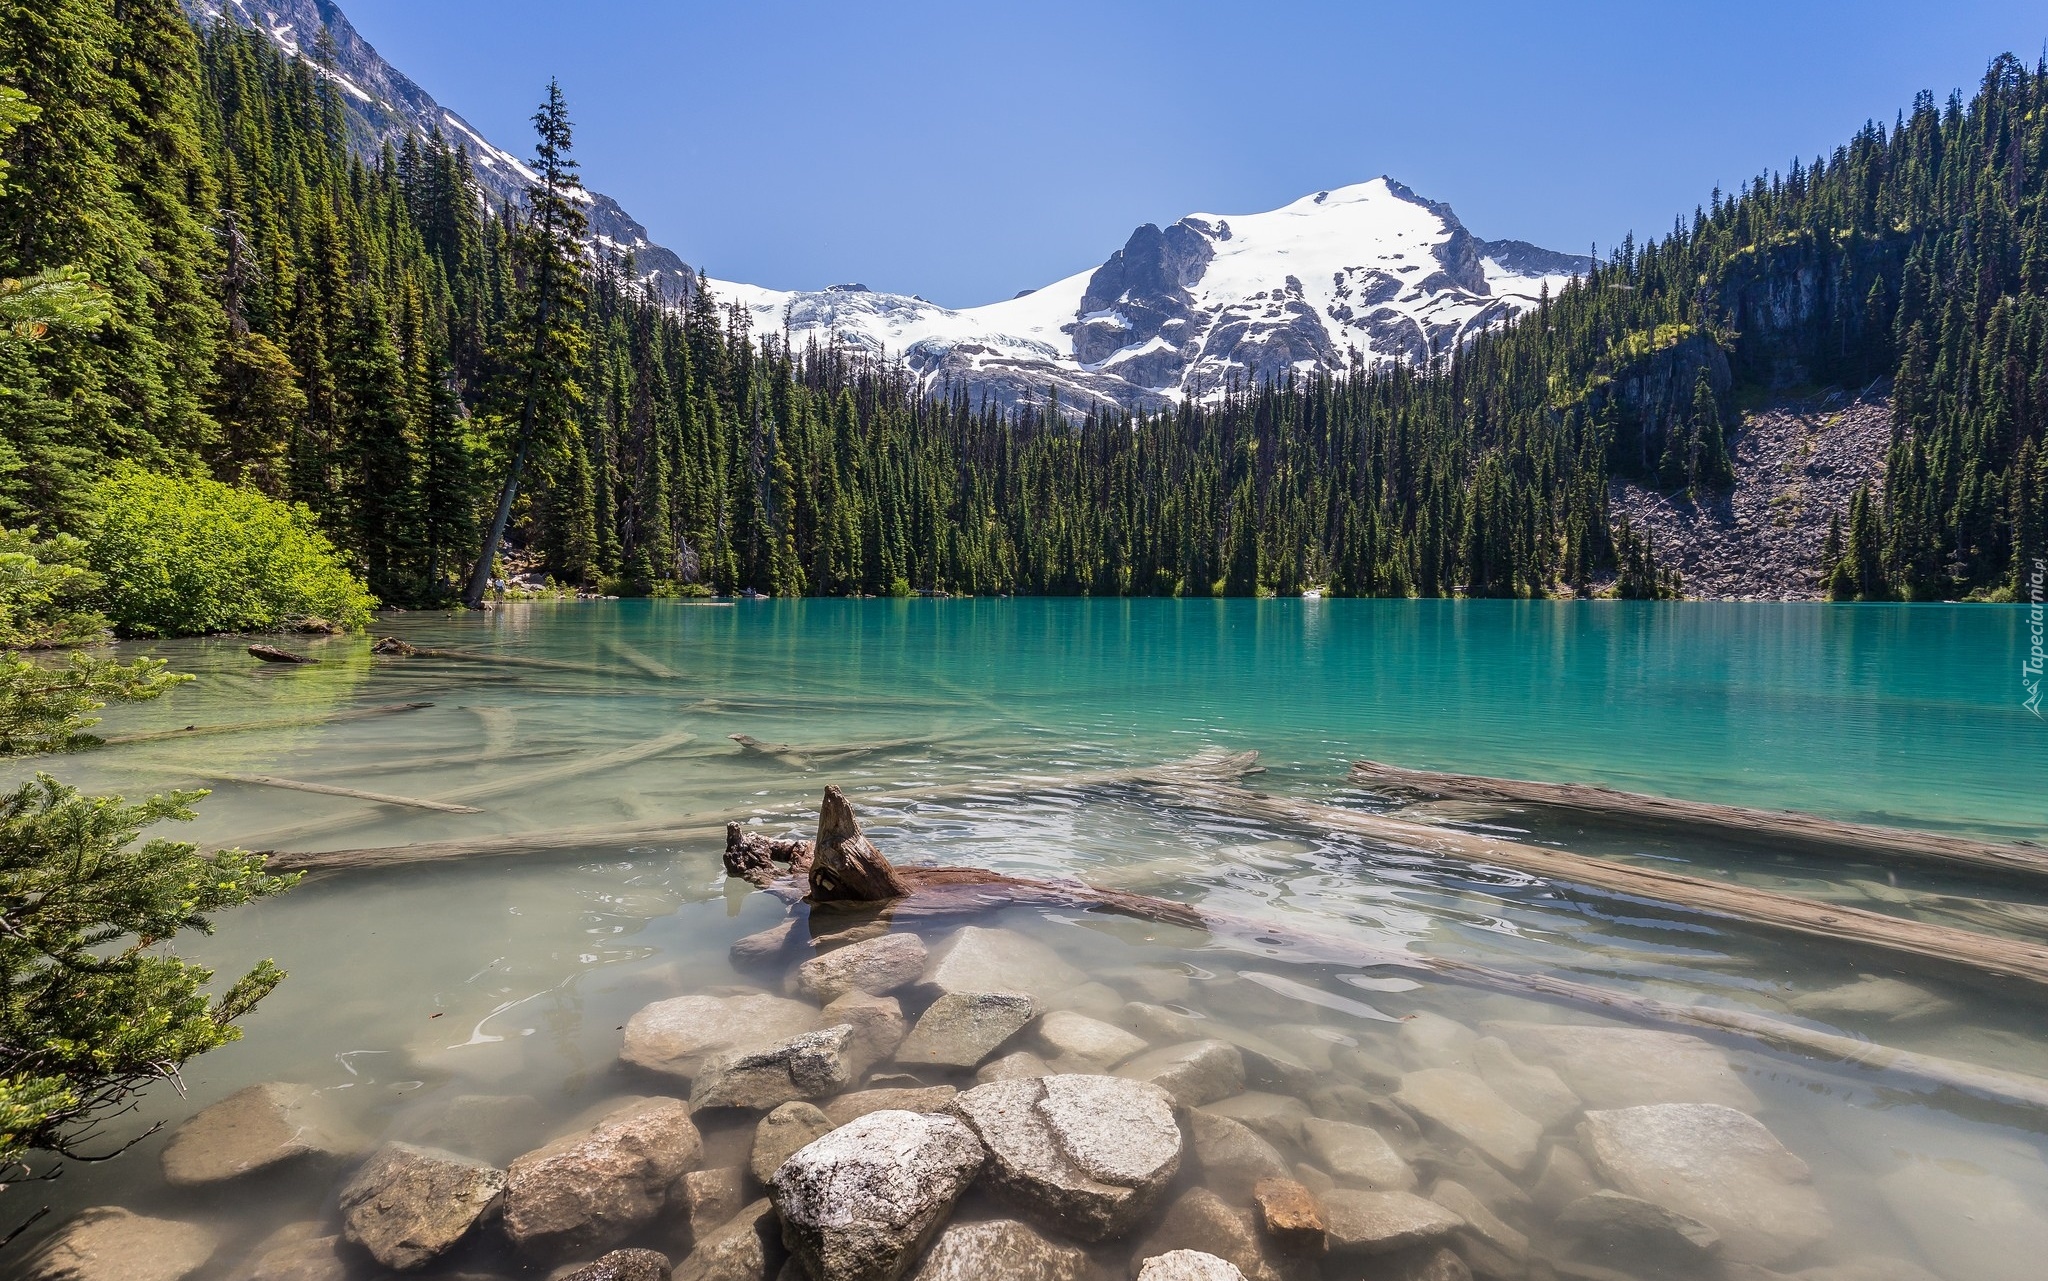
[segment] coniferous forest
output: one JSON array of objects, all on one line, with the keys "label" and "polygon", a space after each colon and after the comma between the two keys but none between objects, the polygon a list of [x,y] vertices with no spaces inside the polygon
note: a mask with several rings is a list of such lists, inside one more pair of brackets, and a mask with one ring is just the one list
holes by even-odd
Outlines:
[{"label": "coniferous forest", "polygon": [[1833,152],[1712,197],[1660,237],[1626,241],[1543,307],[1423,369],[1394,365],[1234,390],[1221,401],[1144,416],[996,410],[960,388],[921,389],[906,371],[829,349],[788,350],[702,287],[675,309],[641,291],[632,268],[583,247],[569,107],[550,90],[537,116],[539,187],[522,208],[492,207],[478,192],[464,148],[436,134],[366,154],[352,142],[339,91],[313,65],[230,23],[195,31],[174,0],[4,0],[0,79],[26,107],[1,151],[12,175],[0,202],[0,269],[12,293],[84,288],[100,303],[94,319],[0,349],[0,525],[64,532],[81,519],[84,488],[119,462],[212,477],[305,505],[386,604],[459,600],[507,488],[506,543],[562,584],[616,592],[1250,594],[1318,588],[1353,595],[1674,594],[1653,548],[1607,511],[1611,478],[1703,491],[1728,483],[1728,433],[1775,387],[1891,383],[1896,422],[1883,492],[1860,494],[1830,547],[1835,595],[1871,599],[2010,596],[2048,549],[2048,68],[1997,58],[1971,97],[1923,95],[1890,123],[1871,123]]}]

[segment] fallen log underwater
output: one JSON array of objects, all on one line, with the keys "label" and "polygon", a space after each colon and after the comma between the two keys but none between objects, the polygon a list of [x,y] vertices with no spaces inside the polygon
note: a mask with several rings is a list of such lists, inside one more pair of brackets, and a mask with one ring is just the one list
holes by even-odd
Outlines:
[{"label": "fallen log underwater", "polygon": [[2032,879],[2048,879],[2048,849],[1978,840],[1939,833],[1848,822],[1805,813],[1714,804],[1584,785],[1415,770],[1373,761],[1357,761],[1351,767],[1351,779],[1367,790],[1394,797],[1490,804],[1516,803],[1586,815],[1627,826],[1694,829],[1702,827],[1832,854],[1882,855],[1949,869],[1999,873]]},{"label": "fallen log underwater", "polygon": [[421,701],[400,703],[270,720],[211,725],[190,725],[174,729],[114,735],[101,740],[101,747],[143,743],[215,735],[257,732],[345,722],[431,708],[434,703]]}]

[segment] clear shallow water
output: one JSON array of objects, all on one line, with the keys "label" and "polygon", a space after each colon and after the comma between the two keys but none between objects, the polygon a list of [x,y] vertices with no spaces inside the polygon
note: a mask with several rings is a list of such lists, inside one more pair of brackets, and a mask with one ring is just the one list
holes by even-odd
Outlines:
[{"label": "clear shallow water", "polygon": [[[82,786],[128,793],[255,774],[466,803],[484,812],[456,816],[218,780],[191,838],[291,850],[344,849],[576,830],[519,857],[336,874],[229,918],[191,952],[228,970],[271,955],[293,976],[248,1023],[248,1040],[195,1063],[186,1099],[158,1090],[134,1124],[178,1119],[250,1082],[287,1079],[331,1091],[375,1137],[466,1093],[531,1095],[554,1125],[611,1096],[657,1088],[618,1067],[619,1026],[649,1000],[758,979],[727,964],[730,942],[781,917],[779,904],[724,881],[715,837],[627,841],[591,833],[759,816],[769,830],[804,827],[825,782],[843,785],[896,859],[1066,875],[1388,946],[1806,1020],[1902,1047],[2048,1076],[2037,993],[1730,927],[1712,918],[1178,807],[1140,790],[1049,785],[1019,796],[961,788],[974,779],[1051,778],[1181,757],[1205,747],[1260,751],[1263,786],[1361,806],[1343,767],[1362,755],[1409,766],[1571,781],[2012,839],[2048,835],[2038,796],[2048,733],[2019,703],[2020,610],[1446,602],[971,601],[534,605],[475,619],[402,614],[380,628],[421,644],[572,665],[566,668],[370,658],[363,640],[309,642],[320,667],[264,668],[232,642],[181,642],[156,651],[203,678],[162,703],[110,716],[106,732],[283,719],[422,700],[431,708],[298,728],[123,746],[41,765]],[[1892,1219],[1875,1181],[1924,1155],[1995,1172],[2048,1216],[2048,1171],[2033,1120],[1957,1099],[1902,1093],[1885,1079],[1737,1047],[1766,1124],[1815,1169],[1845,1249],[1941,1265]],[[1719,842],[1588,829],[1529,814],[1467,816],[1575,849],[1970,927],[2027,935],[2044,894],[1881,866],[1817,862]],[[223,1223],[232,1239],[215,1260],[226,1276],[241,1246],[290,1220],[332,1216],[333,1171],[226,1197],[173,1192],[157,1175],[158,1135],[123,1158],[8,1197],[68,1208],[109,1203]],[[1590,1015],[1439,984],[1383,996],[1281,955],[1256,964],[1401,1015],[1586,1021]],[[1250,964],[1223,944],[1089,930],[1090,970],[1177,964],[1228,979]],[[1919,1020],[1793,1006],[1867,972],[1902,977],[1952,1005]],[[738,752],[728,733],[819,749],[892,744],[808,770]],[[1076,946],[1063,920],[1014,911],[1004,923]],[[1353,1038],[1386,1031],[1327,1009],[1314,1020]],[[1246,1023],[1196,985],[1188,1007]],[[526,1275],[487,1251],[461,1265]]]}]

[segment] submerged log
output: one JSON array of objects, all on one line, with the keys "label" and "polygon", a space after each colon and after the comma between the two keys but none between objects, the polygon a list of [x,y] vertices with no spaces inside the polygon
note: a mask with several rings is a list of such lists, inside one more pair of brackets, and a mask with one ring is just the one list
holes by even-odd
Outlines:
[{"label": "submerged log", "polygon": [[400,638],[388,636],[375,640],[370,648],[373,655],[392,657],[409,657],[417,655],[419,649]]},{"label": "submerged log", "polygon": [[103,746],[123,745],[213,735],[269,731],[343,722],[424,709],[434,706],[432,702],[421,701],[383,705],[342,711],[279,719],[216,725],[192,725],[170,730],[150,731],[110,736],[101,741]]},{"label": "submerged log", "polygon": [[376,803],[456,814],[478,814],[484,811],[471,806],[362,790],[340,786],[270,776],[229,773],[199,775],[203,778],[246,785],[259,786],[355,799]]},{"label": "submerged log", "polygon": [[886,857],[863,834],[850,803],[837,786],[826,787],[809,871],[810,900],[815,903],[842,902],[878,902],[903,897],[909,890]]},{"label": "submerged log", "polygon": [[679,673],[628,643],[614,639],[603,642],[606,648],[630,666],[652,679],[670,681],[683,679]]},{"label": "submerged log", "polygon": [[1492,836],[1200,781],[1166,780],[1162,788],[1189,803],[1238,816],[1324,829],[1439,856],[1518,870],[1552,880],[1727,917],[1746,924],[1949,963],[1992,975],[2048,985],[2048,945],[2009,938],[1991,937],[1942,925],[1835,904],[1824,904],[1755,888],[1529,845]]},{"label": "submerged log", "polygon": [[1665,828],[1712,828],[1768,842],[1863,858],[1883,855],[1946,868],[1988,871],[2034,879],[2048,878],[2048,850],[1907,829],[1841,821],[1804,813],[1712,804],[1577,784],[1565,784],[1413,770],[1371,761],[1354,762],[1350,777],[1361,786],[1384,795],[1436,801],[1525,804],[1582,814],[1621,824]]},{"label": "submerged log", "polygon": [[931,738],[900,739],[844,744],[805,746],[766,743],[746,734],[735,733],[726,736],[738,745],[743,755],[760,756],[794,768],[806,770],[881,753],[929,746],[938,740]]},{"label": "submerged log", "polygon": [[247,647],[247,652],[252,656],[269,663],[301,665],[317,664],[320,660],[310,656],[296,653],[265,644],[253,644]]}]

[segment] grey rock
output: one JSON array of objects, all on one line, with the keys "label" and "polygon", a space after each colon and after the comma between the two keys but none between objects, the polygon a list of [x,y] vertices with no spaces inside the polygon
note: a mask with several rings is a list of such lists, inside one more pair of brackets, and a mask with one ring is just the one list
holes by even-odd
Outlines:
[{"label": "grey rock", "polygon": [[910,933],[886,933],[879,937],[841,947],[806,961],[797,969],[794,979],[795,990],[823,1004],[854,990],[882,996],[917,981],[924,973],[928,952],[922,940]]},{"label": "grey rock", "polygon": [[1371,1088],[1387,1091],[1397,1088],[1404,1070],[1392,1061],[1364,1047],[1338,1047],[1332,1051],[1332,1065],[1335,1070]]},{"label": "grey rock", "polygon": [[1556,1224],[1561,1233],[1582,1239],[1603,1257],[1615,1257],[1625,1266],[1631,1261],[1701,1261],[1719,1251],[1720,1234],[1705,1223],[1645,1200],[1610,1190],[1602,1190],[1572,1201],[1557,1215]]},{"label": "grey rock", "polygon": [[1245,1080],[1244,1059],[1236,1047],[1224,1041],[1211,1039],[1162,1047],[1140,1055],[1119,1067],[1114,1075],[1153,1084],[1167,1091],[1181,1107],[1199,1107],[1242,1092]]},{"label": "grey rock", "polygon": [[1524,1171],[1537,1155],[1543,1126],[1513,1108],[1478,1075],[1454,1069],[1432,1068],[1408,1073],[1393,1099],[1406,1110],[1450,1132],[1511,1172]]},{"label": "grey rock", "polygon": [[1530,1188],[1530,1195],[1536,1206],[1553,1216],[1561,1212],[1568,1204],[1602,1190],[1590,1167],[1577,1152],[1562,1143],[1549,1146],[1536,1168],[1536,1177]]},{"label": "grey rock", "polygon": [[340,1158],[362,1151],[363,1143],[310,1086],[274,1082],[248,1086],[194,1115],[176,1130],[161,1155],[166,1182],[183,1187],[203,1186],[308,1159]]},{"label": "grey rock", "polygon": [[1785,1148],[1761,1122],[1739,1111],[1716,1105],[1664,1104],[1587,1113],[1579,1128],[1580,1145],[1597,1168],[1622,1191],[1701,1222],[1722,1234],[1726,1259],[1768,1266],[1792,1258],[1830,1235],[1833,1221],[1812,1183],[1808,1166]]},{"label": "grey rock", "polygon": [[1233,1209],[1207,1187],[1196,1187],[1175,1198],[1155,1228],[1131,1254],[1135,1272],[1143,1273],[1137,1263],[1182,1253],[1193,1253],[1222,1260],[1249,1281],[1279,1281],[1278,1272],[1263,1255],[1260,1239],[1250,1216]]},{"label": "grey rock", "polygon": [[945,992],[932,1002],[896,1051],[896,1061],[907,1066],[934,1066],[973,1068],[1022,1030],[1032,1019],[1036,1008],[1030,995],[1014,992]]},{"label": "grey rock", "polygon": [[1552,1068],[1524,1063],[1504,1041],[1496,1037],[1484,1037],[1475,1042],[1472,1052],[1480,1077],[1508,1104],[1535,1121],[1547,1131],[1555,1129],[1576,1117],[1583,1108],[1579,1098]]},{"label": "grey rock", "polygon": [[1471,1029],[1456,1021],[1428,1011],[1418,1011],[1402,1023],[1397,1036],[1399,1048],[1410,1070],[1444,1068],[1470,1072],[1478,1071],[1473,1051],[1479,1038]]},{"label": "grey rock", "polygon": [[793,1037],[818,1026],[819,1011],[804,1003],[766,994],[727,996],[691,995],[655,1002],[635,1013],[627,1023],[621,1059],[638,1067],[688,1080],[694,1078],[706,1060]]},{"label": "grey rock", "polygon": [[1242,1204],[1249,1203],[1253,1188],[1262,1180],[1271,1178],[1290,1179],[1293,1173],[1285,1159],[1275,1147],[1246,1126],[1230,1118],[1196,1110],[1185,1115],[1190,1145],[1206,1185],[1231,1202]]},{"label": "grey rock", "polygon": [[824,1114],[833,1126],[840,1126],[874,1111],[895,1110],[923,1113],[943,1112],[959,1091],[951,1084],[923,1087],[882,1088],[853,1092],[835,1097],[823,1105]]},{"label": "grey rock", "polygon": [[463,1094],[432,1103],[407,1117],[394,1134],[398,1139],[425,1147],[439,1148],[500,1165],[539,1144],[546,1118],[537,1099],[530,1095]]},{"label": "grey rock", "polygon": [[734,966],[740,968],[772,966],[779,962],[797,947],[797,921],[793,918],[737,940],[728,951]]},{"label": "grey rock", "polygon": [[1061,1070],[1085,1072],[1102,1072],[1146,1050],[1149,1044],[1143,1039],[1108,1022],[1069,1010],[1056,1010],[1045,1015],[1032,1031],[1037,1049]]},{"label": "grey rock", "polygon": [[674,1270],[674,1281],[768,1281],[783,1261],[784,1252],[777,1231],[777,1218],[769,1199],[763,1198],[741,1209],[731,1220],[708,1233]]},{"label": "grey rock", "polygon": [[1257,1091],[1251,1091],[1202,1106],[1200,1110],[1208,1114],[1226,1117],[1244,1124],[1270,1143],[1276,1145],[1298,1144],[1304,1140],[1304,1124],[1311,1116],[1309,1109],[1298,1099],[1289,1096]]},{"label": "grey rock", "polygon": [[856,990],[836,998],[826,1006],[818,1022],[821,1028],[845,1024],[855,1030],[849,1053],[853,1076],[857,1078],[878,1064],[890,1061],[905,1038],[907,1026],[899,1001],[894,996],[878,996]]},{"label": "grey rock", "polygon": [[1589,1108],[1614,1109],[1661,1103],[1715,1104],[1747,1112],[1760,1106],[1755,1095],[1739,1077],[1721,1051],[1697,1037],[1652,1029],[1574,1025],[1497,1022],[1485,1024],[1486,1031],[1501,1038],[1525,1060],[1548,1063]]},{"label": "grey rock", "polygon": [[1373,1262],[1372,1281],[1473,1281],[1473,1273],[1457,1253],[1440,1246],[1423,1246],[1376,1257]]},{"label": "grey rock", "polygon": [[2028,1189],[1964,1160],[1935,1161],[1916,1157],[1878,1180],[1879,1194],[1927,1259],[1950,1277],[1972,1281],[2014,1281],[2038,1277],[2048,1262],[2048,1209],[2038,1185]]},{"label": "grey rock", "polygon": [[466,1237],[481,1218],[496,1207],[505,1187],[505,1174],[489,1164],[443,1150],[389,1142],[376,1151],[339,1194],[345,1239],[366,1249],[379,1263],[396,1271],[414,1271],[442,1255]]},{"label": "grey rock", "polygon": [[818,1099],[842,1092],[855,1078],[855,1028],[843,1024],[806,1033],[758,1048],[709,1059],[702,1064],[692,1083],[691,1106],[703,1108],[732,1107],[766,1110],[788,1101]]},{"label": "grey rock", "polygon": [[1171,1096],[1156,1087],[1111,1076],[1059,1076],[990,1083],[962,1093],[950,1106],[974,1131],[991,1153],[989,1181],[999,1195],[1051,1229],[1091,1242],[1121,1235],[1151,1207],[1180,1166],[1183,1138],[1174,1118]]},{"label": "grey rock", "polygon": [[20,1281],[181,1281],[197,1272],[213,1254],[218,1240],[214,1232],[199,1225],[140,1216],[118,1207],[101,1207],[82,1211],[44,1240],[20,1264]]},{"label": "grey rock", "polygon": [[1137,1281],[1245,1281],[1244,1273],[1228,1262],[1214,1255],[1192,1250],[1176,1250],[1145,1259],[1137,1270]]},{"label": "grey rock", "polygon": [[652,1098],[630,1103],[608,1114],[589,1129],[563,1137],[513,1161],[506,1174],[504,1233],[516,1247],[545,1253],[611,1246],[658,1215],[677,1180],[700,1160],[703,1145],[686,1104],[674,1098]]},{"label": "grey rock", "polygon": [[1462,1218],[1434,1202],[1405,1191],[1380,1192],[1338,1188],[1323,1195],[1328,1222],[1330,1246],[1333,1254],[1375,1255],[1446,1242],[1465,1225]]},{"label": "grey rock", "polygon": [[995,1081],[1037,1078],[1053,1075],[1053,1069],[1040,1056],[1028,1051],[1016,1051],[984,1064],[976,1071],[975,1078],[978,1085]]},{"label": "grey rock", "polygon": [[326,1231],[324,1224],[316,1221],[302,1221],[281,1227],[251,1249],[244,1263],[228,1274],[228,1281],[347,1281],[351,1270],[348,1261],[343,1257],[341,1237]]},{"label": "grey rock", "polygon": [[1893,1022],[1912,1022],[1948,1014],[1957,1008],[1955,1002],[1921,987],[1894,978],[1865,974],[1855,982],[1797,996],[1787,1004],[1792,1013],[1819,1019],[1872,1018]]},{"label": "grey rock", "polygon": [[815,1276],[836,1281],[895,1281],[904,1276],[949,1215],[954,1204],[981,1169],[987,1155],[972,1131],[957,1118],[896,1111],[870,1113],[805,1147],[782,1165],[772,1182],[771,1195],[782,1222],[784,1242]]},{"label": "grey rock", "polygon": [[939,992],[1021,991],[1050,1006],[1057,1004],[1065,994],[1090,982],[1088,976],[1063,959],[1046,944],[1012,930],[970,926],[955,932],[931,951],[922,982]]},{"label": "grey rock", "polygon": [[729,1222],[747,1202],[748,1171],[736,1166],[722,1166],[686,1172],[675,1186],[671,1199],[679,1253],[685,1255],[714,1230]]},{"label": "grey rock", "polygon": [[1131,992],[1134,999],[1157,1004],[1186,1004],[1191,996],[1192,986],[1189,974],[1182,967],[1161,965],[1138,965],[1106,971],[1103,977],[1113,985],[1119,985]]},{"label": "grey rock", "polygon": [[1459,1183],[1445,1179],[1437,1183],[1430,1191],[1429,1198],[1466,1221],[1465,1232],[1517,1263],[1527,1260],[1530,1241],[1525,1234],[1505,1223],[1476,1195]]},{"label": "grey rock", "polygon": [[936,1237],[913,1276],[912,1281],[1080,1281],[1087,1274],[1088,1258],[1081,1250],[1051,1242],[1023,1223],[1013,1220],[988,1220],[971,1223],[951,1223]]},{"label": "grey rock", "polygon": [[671,1281],[672,1272],[670,1260],[659,1252],[643,1249],[626,1249],[611,1252],[552,1281]]},{"label": "grey rock", "polygon": [[1339,1185],[1381,1191],[1407,1191],[1417,1185],[1415,1172],[1378,1131],[1369,1127],[1312,1117],[1302,1125],[1306,1146],[1316,1163],[1336,1180]]},{"label": "grey rock", "polygon": [[821,1109],[807,1102],[793,1101],[776,1107],[758,1123],[752,1147],[750,1165],[753,1176],[764,1185],[770,1182],[776,1170],[795,1152],[834,1129],[834,1123]]},{"label": "grey rock", "polygon": [[[1318,1072],[1285,1047],[1258,1034],[1218,1021],[1193,1017],[1165,1008],[1135,1002],[1126,1004],[1120,1015],[1121,1022],[1156,1043],[1168,1044],[1216,1039],[1225,1042],[1239,1050],[1246,1082],[1304,1097],[1320,1085]],[[1254,984],[1240,984],[1247,992],[1272,994]]]}]

